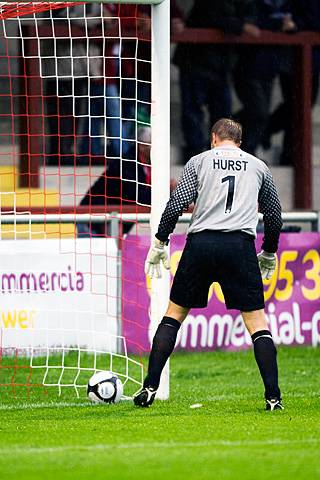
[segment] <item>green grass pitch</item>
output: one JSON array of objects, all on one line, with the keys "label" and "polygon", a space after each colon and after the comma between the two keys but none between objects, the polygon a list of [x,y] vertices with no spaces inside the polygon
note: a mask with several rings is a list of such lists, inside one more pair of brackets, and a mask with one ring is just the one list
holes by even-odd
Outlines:
[{"label": "green grass pitch", "polygon": [[[302,348],[280,348],[278,356],[285,411],[269,413],[264,411],[263,388],[251,351],[236,353],[219,352],[195,354],[175,354],[171,362],[171,396],[168,402],[157,401],[150,409],[137,409],[129,402],[113,405],[88,405],[84,398],[77,400],[69,392],[61,398],[44,400],[42,388],[35,388],[29,401],[18,399],[0,403],[0,478],[25,480],[30,479],[95,479],[139,480],[151,479],[218,480],[303,479],[314,480],[320,478],[319,448],[320,444],[320,349]],[[202,403],[202,408],[190,409],[191,404]]]}]

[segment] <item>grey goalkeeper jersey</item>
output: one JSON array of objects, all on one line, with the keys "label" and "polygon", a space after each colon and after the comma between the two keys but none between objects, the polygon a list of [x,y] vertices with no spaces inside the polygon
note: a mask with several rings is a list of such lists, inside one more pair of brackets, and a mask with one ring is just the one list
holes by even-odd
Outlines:
[{"label": "grey goalkeeper jersey", "polygon": [[195,205],[188,233],[196,233],[204,230],[229,231],[243,231],[255,237],[258,220],[258,208],[263,215],[265,230],[265,234],[262,247],[266,252],[275,252],[278,246],[280,231],[282,226],[281,213],[281,207],[276,189],[269,169],[262,161],[236,147],[230,146],[223,146],[205,152],[191,158],[185,167],[176,189],[171,195],[161,219],[156,237],[165,242],[168,238],[169,234],[173,232],[179,217],[189,206],[193,201]]}]

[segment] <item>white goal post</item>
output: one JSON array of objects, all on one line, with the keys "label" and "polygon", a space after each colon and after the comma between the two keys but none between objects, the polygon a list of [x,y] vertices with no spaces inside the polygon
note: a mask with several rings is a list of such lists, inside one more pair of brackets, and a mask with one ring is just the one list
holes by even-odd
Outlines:
[{"label": "white goal post", "polygon": [[[151,100],[151,217],[150,223],[151,238],[155,235],[160,218],[170,194],[170,0],[116,0],[108,2],[104,1],[87,0],[85,3],[135,4],[152,6],[151,29],[151,49],[152,53],[151,60],[152,95]],[[151,283],[150,306],[151,328],[152,336],[165,312],[168,303],[170,283],[170,272],[164,271],[161,279],[153,279]],[[169,361],[163,373],[158,395],[158,399],[167,399],[169,395]],[[0,2],[0,12],[2,7],[13,2]],[[15,211],[9,212],[18,215]],[[32,214],[31,216],[30,225],[32,224]],[[79,5],[84,3],[79,0]],[[74,369],[80,367],[76,365]],[[64,350],[62,356],[64,357]]]},{"label": "white goal post", "polygon": [[[152,165],[152,186],[151,209],[151,236],[155,235],[160,218],[170,194],[170,0],[165,0],[160,4],[153,6],[152,30],[152,82],[153,86],[151,123],[152,139],[152,149],[151,153]],[[162,268],[164,276],[160,279],[153,279],[151,290],[151,309],[152,329],[154,333],[164,314],[168,303],[170,284],[170,272]],[[169,398],[169,359],[163,371],[160,386],[158,393],[158,398],[165,399]]]},{"label": "white goal post", "polygon": [[[155,235],[163,211],[170,194],[170,0],[136,1],[132,0],[128,1],[119,0],[113,3],[152,4],[152,92],[151,125],[152,143],[151,152],[152,176],[151,209],[151,238]],[[152,279],[151,286],[151,329],[154,333],[164,314],[168,303],[170,286],[170,272],[164,269],[161,279]],[[169,360],[162,374],[161,383],[156,398],[163,399],[169,398]]]}]

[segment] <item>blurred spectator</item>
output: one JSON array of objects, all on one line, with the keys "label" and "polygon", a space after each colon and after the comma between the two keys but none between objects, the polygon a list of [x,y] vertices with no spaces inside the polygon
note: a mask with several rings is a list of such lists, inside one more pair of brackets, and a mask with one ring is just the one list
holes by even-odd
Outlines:
[{"label": "blurred spectator", "polygon": [[127,139],[130,146],[131,144],[131,153],[130,158],[134,159],[136,155],[135,145],[136,135],[136,128],[138,112],[150,118],[151,98],[151,8],[147,5],[125,5],[116,5],[118,11],[117,15],[121,18],[121,34],[122,38],[121,45],[120,72],[120,86],[122,115],[125,120]]},{"label": "blurred spectator", "polygon": [[[88,206],[89,214],[91,210],[91,206],[128,205],[142,205],[147,206],[151,205],[151,168],[150,159],[151,137],[151,128],[138,123],[137,133],[138,155],[136,160],[123,160],[119,163],[119,159],[108,159],[107,169],[102,174],[91,186],[80,202],[80,206]],[[81,238],[90,235],[105,236],[106,232],[104,224],[78,224],[78,233]],[[127,233],[132,227],[133,223],[123,223],[123,233]]]},{"label": "blurred spectator", "polygon": [[[204,129],[204,107],[208,108],[211,126],[220,118],[231,116],[231,99],[228,76],[230,68],[230,47],[223,45],[219,46],[207,44],[179,44],[176,50],[173,61],[180,69],[180,83],[182,107],[182,118],[181,127],[183,132],[185,145],[184,157],[186,161],[192,156],[210,147],[207,141],[208,136]],[[238,34],[246,32],[254,36],[260,35],[255,25],[255,15],[254,0],[196,0],[186,21],[186,26],[190,28],[218,28],[227,33]]]},{"label": "blurred spectator", "polygon": [[[62,32],[53,39],[41,40],[41,75],[45,80],[44,87],[46,99],[47,133],[49,140],[46,145],[46,164],[73,164],[77,150],[79,140],[77,136],[81,131],[81,115],[88,109],[85,105],[88,101],[88,55],[85,42],[73,42],[68,38],[63,38]],[[69,9],[65,8],[52,11],[53,19],[54,32],[65,29],[68,31],[68,22],[79,27],[84,27],[85,17],[90,19],[89,28],[96,28],[101,22],[101,7],[99,3],[90,5],[80,5]],[[97,53],[92,51],[93,45],[90,45],[90,55]],[[53,60],[57,55],[57,61]]]},{"label": "blurred spectator", "polygon": [[[114,38],[109,39],[107,34],[102,44],[98,42],[94,43],[90,42],[89,74],[90,76],[89,103],[81,134],[83,137],[80,150],[82,155],[89,155],[95,157],[120,157],[120,155],[127,157],[132,146],[130,142],[126,141],[129,135],[127,122],[121,120],[121,102],[119,84],[119,73],[121,53],[121,45],[119,41],[115,41]],[[105,31],[111,30],[113,37],[120,27],[118,21],[118,6],[114,4],[103,4],[103,18]]]},{"label": "blurred spectator", "polygon": [[[239,54],[233,77],[236,92],[244,107],[235,117],[242,123],[244,132],[242,148],[250,153],[255,154],[257,148],[264,138],[268,122],[272,89],[275,77],[279,74],[289,76],[292,72],[292,51],[290,47],[280,46],[245,46],[238,49]],[[256,0],[257,16],[257,26],[264,30],[293,33],[298,29],[292,17],[291,1],[286,0]],[[285,93],[292,102],[292,89],[286,89]]]},{"label": "blurred spectator", "polygon": [[[121,26],[121,52],[119,49],[119,85],[121,106],[122,122],[126,129],[122,134],[125,141],[131,147],[125,152],[123,148],[119,159],[114,157],[108,149],[107,154],[106,169],[102,174],[91,186],[80,202],[80,206],[87,206],[90,213],[91,206],[128,205],[136,206],[137,204],[147,206],[151,205],[151,162],[150,158],[151,138],[150,116],[151,112],[151,13],[150,6],[124,5],[112,5],[112,15],[120,18]],[[100,224],[84,225],[78,224],[78,230],[79,236],[98,235],[106,235],[105,225]],[[175,1],[171,1],[172,27],[177,30],[182,28],[180,21],[180,12]],[[127,233],[133,225],[129,223],[123,223],[123,233]],[[133,37],[132,32],[136,32],[139,42]]]},{"label": "blurred spectator", "polygon": [[[308,0],[308,2],[304,2],[303,0],[292,0],[293,6],[294,21],[295,21],[299,30],[303,31],[309,31],[320,32],[320,0]],[[319,88],[320,60],[320,47],[314,47],[313,52],[313,78],[312,101],[312,105],[316,104]]]},{"label": "blurred spectator", "polygon": [[[135,159],[136,154],[136,127],[137,117],[141,112],[150,117],[151,97],[151,29],[150,6],[103,4],[92,4],[60,9],[53,12],[55,30],[60,28],[60,34],[53,40],[42,41],[41,58],[42,75],[45,79],[45,86],[48,141],[46,147],[46,163],[51,164],[87,164],[90,156],[99,157]],[[69,23],[84,32],[92,30],[103,31],[113,30],[112,38],[99,39],[99,35],[95,41],[72,41],[67,37],[63,38],[62,30],[68,31]],[[171,9],[174,13],[178,9],[173,0]],[[56,50],[57,62],[52,61]],[[117,34],[122,41],[116,41]]]},{"label": "blurred spectator", "polygon": [[[121,84],[122,106],[122,114],[126,121],[128,126],[127,131],[129,133],[131,142],[135,141],[135,128],[137,115],[140,114],[150,117],[151,111],[151,10],[150,6],[142,5],[120,5],[118,8],[118,14],[121,18],[121,29],[123,37],[122,42],[121,65]],[[171,14],[171,26],[173,31],[180,31],[183,27],[182,14],[175,0],[171,0],[170,6]],[[136,31],[139,39],[138,43],[132,37],[132,31]]]},{"label": "blurred spectator", "polygon": [[[270,117],[268,123],[266,131],[263,140],[263,145],[267,150],[271,145],[271,136],[283,130],[284,134],[283,146],[279,164],[286,165],[291,165],[293,162],[293,137],[292,124],[287,120],[293,116],[292,105],[292,99],[294,94],[293,89],[293,78],[290,74],[282,73],[280,76],[280,83],[284,101],[279,104]],[[310,0],[306,3],[301,0],[292,0],[292,5],[293,19],[299,31],[303,30],[320,32],[320,0]],[[319,87],[320,57],[320,47],[314,47],[313,52],[312,92],[311,97],[312,107],[316,103]]]}]

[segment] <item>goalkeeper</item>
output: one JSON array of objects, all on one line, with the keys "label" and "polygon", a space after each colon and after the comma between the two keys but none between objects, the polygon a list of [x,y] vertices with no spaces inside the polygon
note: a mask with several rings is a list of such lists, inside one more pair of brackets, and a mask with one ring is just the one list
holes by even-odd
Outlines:
[{"label": "goalkeeper", "polygon": [[[183,174],[162,215],[157,234],[149,251],[145,264],[146,274],[157,277],[161,276],[160,263],[168,270],[170,266],[166,246],[169,236],[173,231],[180,215],[191,203],[195,204],[185,247],[172,285],[169,306],[155,334],[149,359],[148,372],[142,388],[134,398],[134,404],[147,408],[154,400],[160,381],[161,372],[174,348],[178,331],[191,308],[203,308],[207,306],[209,287],[215,281],[221,285],[227,308],[240,310],[246,327],[252,338],[255,357],[265,388],[266,410],[283,409],[278,380],[277,353],[265,316],[262,278],[270,279],[276,267],[276,255],[282,223],[280,202],[270,171],[262,161],[240,149],[242,130],[241,125],[229,119],[221,119],[211,129],[211,150],[192,157],[186,165]],[[258,206],[263,216],[265,231],[261,252],[257,257],[254,242],[258,220]]]}]

